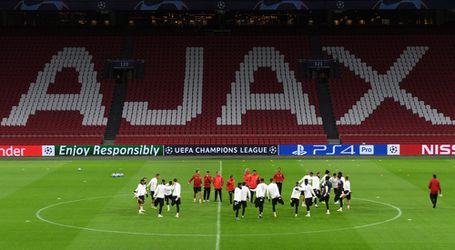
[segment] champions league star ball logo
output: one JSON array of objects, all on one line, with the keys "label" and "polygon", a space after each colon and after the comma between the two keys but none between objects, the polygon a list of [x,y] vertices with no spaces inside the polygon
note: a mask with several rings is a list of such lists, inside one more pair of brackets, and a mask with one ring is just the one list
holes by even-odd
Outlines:
[{"label": "champions league star ball logo", "polygon": [[43,145],[42,148],[42,156],[55,156],[55,146],[51,145]]},{"label": "champions league star ball logo", "polygon": [[345,5],[344,1],[338,1],[337,0],[336,5],[338,9],[343,9]]},{"label": "champions league star ball logo", "polygon": [[425,3],[421,0],[379,0],[374,6],[373,8],[376,9],[386,10],[407,9],[426,9],[428,8]]},{"label": "champions league star ball logo", "polygon": [[173,154],[173,148],[168,146],[168,147],[165,148],[165,151],[166,155],[169,155]]},{"label": "champions league star ball logo", "polygon": [[390,153],[392,154],[396,154],[398,152],[398,148],[396,146],[392,146],[391,148],[390,146]]},{"label": "champions league star ball logo", "polygon": [[398,144],[388,144],[387,147],[387,155],[400,155],[400,145]]},{"label": "champions league star ball logo", "polygon": [[19,2],[18,3],[15,7],[16,10],[32,11],[45,10],[69,10],[69,8],[65,3],[63,0],[23,0]]},{"label": "champions league star ball logo", "polygon": [[272,154],[277,154],[278,149],[277,148],[276,146],[270,146],[269,149],[269,153]]},{"label": "champions league star ball logo", "polygon": [[97,6],[99,10],[103,10],[106,9],[107,5],[105,1],[99,1],[97,5]]},{"label": "champions league star ball logo", "polygon": [[217,6],[218,10],[224,10],[226,6],[225,2],[223,1],[218,1]]},{"label": "champions league star ball logo", "polygon": [[300,0],[262,0],[258,2],[254,8],[256,10],[266,10],[264,11],[271,10],[305,10],[309,8]]},{"label": "champions league star ball logo", "polygon": [[180,0],[144,0],[142,1],[141,1],[136,5],[134,9],[137,10],[147,11],[168,10],[188,10],[188,8],[184,2]]}]

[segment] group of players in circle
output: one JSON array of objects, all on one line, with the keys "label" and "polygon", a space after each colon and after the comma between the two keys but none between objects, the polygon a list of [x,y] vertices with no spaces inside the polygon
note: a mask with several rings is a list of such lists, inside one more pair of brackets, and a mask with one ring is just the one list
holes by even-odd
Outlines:
[{"label": "group of players in circle", "polygon": [[181,185],[175,177],[172,181],[167,182],[163,179],[161,180],[161,184],[158,184],[160,178],[160,174],[158,172],[150,181],[147,185],[147,178],[143,177],[134,192],[134,198],[136,198],[138,202],[139,214],[144,214],[145,211],[144,206],[145,201],[145,197],[148,197],[148,189],[151,197],[151,207],[154,209],[158,209],[159,206],[158,215],[159,218],[163,217],[162,212],[163,207],[165,202],[167,207],[167,211],[170,211],[170,203],[172,206],[176,205],[176,213],[175,217],[179,218],[181,199],[180,197],[181,193]]},{"label": "group of players in circle", "polygon": [[[326,210],[326,214],[330,214],[329,206],[331,190],[333,189],[334,197],[334,203],[339,205],[338,212],[342,212],[345,198],[347,201],[347,209],[350,209],[351,191],[349,176],[343,176],[342,172],[334,173],[330,176],[330,170],[325,170],[324,176],[320,177],[320,172],[310,172],[295,183],[290,196],[290,206],[295,209],[295,216],[298,216],[298,210],[300,206],[305,207],[307,212],[306,216],[310,218],[310,207],[314,205],[317,209],[319,203],[325,204]],[[226,189],[229,195],[229,204],[231,204],[235,213],[235,219],[239,220],[240,209],[242,209],[241,217],[244,218],[248,201],[254,204],[259,211],[259,218],[262,220],[265,200],[271,201],[273,216],[277,218],[276,206],[279,204],[284,205],[282,195],[282,188],[285,178],[279,167],[271,179],[269,179],[269,184],[265,184],[265,179],[260,177],[256,170],[250,171],[248,168],[244,170],[243,181],[237,182],[232,174],[226,182]],[[169,212],[171,206],[176,206],[176,217],[179,217],[181,198],[181,185],[176,179],[167,183],[164,179],[158,184],[161,175],[157,174],[147,184],[147,178],[142,178],[134,193],[139,205],[139,214],[143,214],[145,198],[148,194],[147,190],[149,191],[152,199],[152,208],[158,209],[158,217],[163,217],[162,210],[165,203]],[[222,190],[225,182],[219,170],[212,178],[210,171],[206,171],[206,175],[202,177],[199,170],[196,170],[194,175],[189,179],[188,184],[193,184],[193,202],[205,203],[210,201],[210,197],[212,184],[215,190],[214,202],[222,202]],[[205,188],[202,192],[202,186]]]}]

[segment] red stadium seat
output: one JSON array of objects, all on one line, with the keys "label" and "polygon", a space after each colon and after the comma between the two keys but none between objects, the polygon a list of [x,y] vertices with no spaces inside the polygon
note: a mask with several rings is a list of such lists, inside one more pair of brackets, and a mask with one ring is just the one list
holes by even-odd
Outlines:
[{"label": "red stadium seat", "polygon": [[[425,36],[400,35],[390,36],[326,36],[322,38],[323,49],[329,58],[334,58],[342,64],[342,75],[340,79],[330,81],[329,85],[332,98],[335,117],[338,121],[338,128],[342,143],[455,143],[455,110],[453,104],[455,97],[455,92],[452,87],[455,76],[454,72],[455,57],[446,55],[453,47],[454,36],[429,35]],[[370,77],[379,84],[373,99],[365,98],[372,85],[367,81]],[[365,66],[369,66],[383,77],[388,74],[388,78],[382,81],[373,74]],[[382,95],[387,96],[377,106],[375,102]],[[389,83],[399,80],[399,89]],[[356,62],[352,56],[362,61],[365,65]],[[400,65],[399,58],[404,59]]]},{"label": "red stadium seat", "polygon": [[[315,115],[320,118],[314,82],[301,80],[298,73],[298,59],[309,54],[307,38],[302,36],[281,37],[269,36],[198,37],[157,36],[149,37],[135,37],[135,57],[147,59],[145,80],[130,81],[125,102],[146,102],[146,107],[150,110],[163,110],[159,115],[140,113],[133,115],[125,115],[139,108],[135,106],[130,109],[126,106],[120,130],[116,140],[116,144],[136,144],[151,143],[158,144],[165,140],[170,144],[277,144],[289,139],[292,143],[328,143],[321,123],[314,125],[299,125],[295,114],[288,110],[272,110],[264,95],[271,93],[281,94],[286,89],[274,70],[279,70],[280,77],[295,77],[301,84],[299,98],[303,98],[305,92],[308,96],[309,102],[315,110]],[[253,75],[254,79],[249,90],[258,96],[256,102],[263,110],[247,110],[238,118],[233,118],[234,114],[226,111],[227,122],[217,122],[228,103],[227,99],[235,82],[245,76],[238,72],[246,57],[251,54],[252,65],[261,65],[261,58],[253,56],[253,50],[262,51],[261,55],[273,57],[277,52],[283,57],[276,59],[267,67],[255,66]],[[190,119],[183,120],[180,116],[174,117],[167,110],[177,110],[185,98],[191,99],[194,109]],[[184,81],[193,82],[200,78],[203,87],[198,91],[184,92]],[[199,76],[198,67],[204,67]],[[284,61],[283,65],[275,62],[280,60]],[[186,76],[187,72],[193,72],[192,76]],[[189,85],[196,90],[198,85]],[[187,63],[188,58],[194,61]],[[154,123],[154,118],[160,122]],[[293,76],[285,73],[292,72]],[[241,103],[234,103],[235,107]],[[240,102],[239,98],[233,101]],[[130,116],[128,121],[125,116]],[[199,100],[201,104],[197,108]]]},{"label": "red stadium seat", "polygon": [[[1,47],[0,54],[0,68],[9,70],[0,70],[0,82],[4,83],[0,87],[0,115],[2,122],[0,129],[0,140],[2,144],[98,144],[102,143],[112,96],[114,81],[102,80],[101,75],[104,60],[110,58],[116,58],[120,50],[121,37],[63,36],[2,36],[0,40]],[[29,116],[25,113],[13,113],[13,109],[21,104],[21,100],[27,110],[40,106],[36,111],[32,112]],[[82,86],[79,81],[87,83],[87,89],[95,98],[77,98],[81,91]],[[33,90],[32,83],[50,96],[44,97],[36,93],[31,93],[28,100],[25,95]],[[54,69],[55,65],[60,65],[62,69],[54,74],[47,73]],[[73,111],[78,104],[85,110],[83,116],[79,110]],[[91,106],[104,106],[104,110],[91,109]],[[44,88],[48,82],[50,82],[48,89]],[[80,72],[77,72],[75,67],[79,67]]]}]

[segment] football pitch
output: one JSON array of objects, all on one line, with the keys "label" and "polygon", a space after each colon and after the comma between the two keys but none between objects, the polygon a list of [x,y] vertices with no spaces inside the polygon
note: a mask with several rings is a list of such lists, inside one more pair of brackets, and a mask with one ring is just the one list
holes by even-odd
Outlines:
[{"label": "football pitch", "polygon": [[[455,178],[455,159],[398,158],[394,159],[243,159],[165,159],[151,160],[123,158],[116,159],[48,160],[0,160],[0,249],[162,249],[402,249],[455,249]],[[215,203],[213,186],[210,203],[193,203],[193,189],[187,182],[197,168],[203,176],[207,169],[213,174],[220,169],[225,180],[232,174],[238,182],[242,179],[243,171],[246,167],[256,169],[260,176],[267,179],[273,176],[276,168],[280,166],[285,176],[282,195],[285,205],[277,205],[277,218],[272,215],[271,203],[265,202],[263,220],[258,219],[258,210],[249,202],[245,218],[236,222],[228,194],[224,188],[222,203]],[[333,172],[341,171],[350,177],[352,193],[351,209],[336,213],[338,206],[330,202],[331,215],[327,215],[322,204],[317,208],[311,206],[311,217],[305,217],[305,209],[301,207],[297,218],[289,203],[292,187],[307,171],[322,172],[327,169]],[[150,208],[150,198],[146,199],[146,213],[142,215],[137,214],[137,203],[132,194],[142,176],[153,177],[157,172],[166,180],[177,178],[182,186],[182,200],[180,218],[175,218],[175,207],[169,211],[163,210],[164,218],[157,218],[157,210]],[[439,198],[437,209],[432,209],[427,187],[433,173],[437,174],[440,180],[444,196]],[[112,178],[111,174],[117,172],[124,173],[124,177]]]}]

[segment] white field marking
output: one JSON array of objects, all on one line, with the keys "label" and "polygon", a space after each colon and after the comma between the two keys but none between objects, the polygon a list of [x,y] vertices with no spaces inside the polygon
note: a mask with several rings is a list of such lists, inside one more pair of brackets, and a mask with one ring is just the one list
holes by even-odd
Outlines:
[{"label": "white field marking", "polygon": [[[50,208],[56,207],[61,205],[79,202],[83,201],[115,197],[120,196],[128,195],[127,193],[122,195],[108,196],[104,196],[88,198],[75,200],[56,203],[42,208],[38,210],[34,215],[40,220],[47,223],[58,226],[75,229],[84,230],[95,232],[110,233],[125,234],[132,235],[149,236],[153,235],[154,236],[196,236],[193,234],[176,234],[156,233],[152,233],[130,232],[112,230],[96,229],[92,228],[69,225],[51,221],[42,217],[41,214],[44,211]],[[213,234],[198,234],[197,237],[213,237]]]},{"label": "white field marking", "polygon": [[[83,201],[99,199],[116,197],[130,194],[121,194],[123,195],[105,196],[88,198],[69,201],[61,202],[49,205],[38,210],[34,215],[41,221],[54,225],[67,228],[96,232],[105,233],[111,233],[141,236],[155,236],[178,237],[217,237],[218,240],[218,234],[190,234],[156,233],[136,232],[112,230],[97,229],[64,224],[56,222],[46,219],[41,216],[42,212],[48,209],[62,205],[67,204],[75,203]],[[362,225],[332,229],[326,229],[310,231],[295,232],[273,233],[249,234],[223,234],[223,237],[264,237],[288,235],[294,235],[307,234],[331,232],[342,231],[356,229],[362,229],[388,223],[396,220],[402,216],[402,212],[400,208],[391,204],[367,199],[357,198],[354,200],[360,200],[381,205],[392,208],[398,213],[395,216],[389,219],[377,222],[370,223]]]},{"label": "white field marking", "polygon": [[[218,250],[220,249],[220,237],[221,233],[220,228],[221,228],[220,221],[221,203],[221,202],[218,203],[217,212],[217,229],[216,240],[216,244],[215,249]],[[219,163],[220,169],[220,174],[222,174],[222,162],[220,159]]]}]

